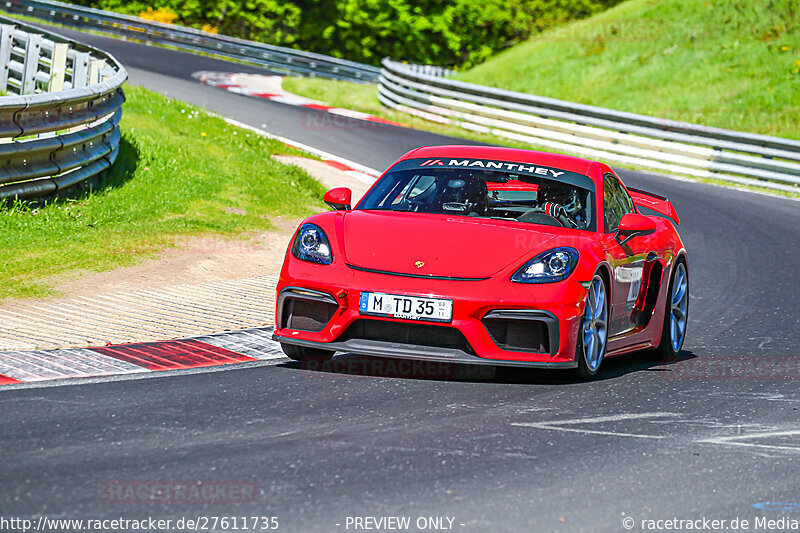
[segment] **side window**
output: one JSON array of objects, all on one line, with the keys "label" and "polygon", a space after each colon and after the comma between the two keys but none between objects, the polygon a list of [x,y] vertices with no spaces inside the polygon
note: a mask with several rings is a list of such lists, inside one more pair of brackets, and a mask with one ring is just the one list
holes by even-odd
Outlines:
[{"label": "side window", "polygon": [[412,199],[429,190],[433,186],[435,185],[435,178],[431,176],[414,176],[408,183],[403,186],[401,191],[397,195],[391,203],[391,205],[398,205],[402,199],[408,200]]},{"label": "side window", "polygon": [[616,177],[610,174],[605,174],[603,182],[604,203],[605,233],[616,231],[623,216],[628,213],[634,212],[634,207],[631,199]]}]

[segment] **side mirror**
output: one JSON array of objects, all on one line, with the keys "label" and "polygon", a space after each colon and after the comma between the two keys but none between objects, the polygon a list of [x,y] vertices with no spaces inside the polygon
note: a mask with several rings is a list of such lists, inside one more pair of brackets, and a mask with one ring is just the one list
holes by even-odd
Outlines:
[{"label": "side mirror", "polygon": [[335,210],[351,210],[351,202],[352,194],[350,189],[345,187],[340,187],[329,190],[323,197],[323,201]]},{"label": "side mirror", "polygon": [[634,237],[648,235],[654,233],[656,229],[656,223],[648,217],[637,213],[629,213],[624,215],[620,221],[618,229],[615,238],[620,245],[624,244]]}]

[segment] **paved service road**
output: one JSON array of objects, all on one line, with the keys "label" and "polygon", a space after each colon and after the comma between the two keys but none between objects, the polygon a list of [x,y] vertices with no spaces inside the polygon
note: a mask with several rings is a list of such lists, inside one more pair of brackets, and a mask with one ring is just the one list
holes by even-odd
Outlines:
[{"label": "paved service road", "polygon": [[[800,410],[798,337],[800,211],[798,202],[622,170],[626,183],[670,196],[680,212],[692,279],[689,333],[681,359],[657,365],[638,355],[608,362],[599,381],[571,382],[562,373],[400,365],[391,361],[347,356],[322,369],[305,369],[282,361],[223,371],[1,391],[0,516],[83,518],[276,515],[283,531],[346,531],[347,516],[449,517],[455,531],[623,531],[623,518],[633,517],[638,531],[641,519],[795,517],[800,504],[755,508],[754,504],[800,502]],[[81,38],[110,51],[130,68],[131,80],[276,133],[380,170],[407,149],[426,144],[463,142],[424,132],[331,117],[328,113],[244,97],[197,84],[189,78],[193,70],[244,70],[238,66],[192,56],[192,65],[177,66],[172,52],[83,34]],[[248,483],[258,488],[254,503],[112,503],[104,490],[110,482],[178,482],[189,480]]]}]

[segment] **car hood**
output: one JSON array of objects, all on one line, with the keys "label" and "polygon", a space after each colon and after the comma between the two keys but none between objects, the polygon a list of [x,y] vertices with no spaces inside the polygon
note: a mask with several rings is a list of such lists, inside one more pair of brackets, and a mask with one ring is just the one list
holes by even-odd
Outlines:
[{"label": "car hood", "polygon": [[467,217],[398,212],[388,212],[355,210],[346,214],[340,237],[347,263],[356,267],[405,274],[467,278],[484,278],[489,277],[511,266],[521,266],[523,260],[533,252],[542,250],[559,236],[546,226]]}]

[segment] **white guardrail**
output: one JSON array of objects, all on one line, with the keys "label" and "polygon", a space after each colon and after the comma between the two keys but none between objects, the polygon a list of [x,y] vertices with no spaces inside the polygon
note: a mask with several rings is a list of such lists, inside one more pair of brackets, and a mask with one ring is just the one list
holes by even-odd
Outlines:
[{"label": "white guardrail", "polygon": [[360,82],[375,82],[380,71],[377,67],[320,54],[271,45],[207,32],[182,26],[151,21],[138,17],[49,0],[0,0],[0,8],[8,12],[27,15],[55,23],[80,29],[92,29],[137,40],[167,45],[188,51],[203,53],[253,64],[282,72]]},{"label": "white guardrail", "polygon": [[120,134],[118,125],[122,115],[121,107],[125,98],[121,87],[127,78],[126,70],[109,54],[54,34],[45,34],[36,28],[0,16],[0,139],[0,200],[46,196],[82,183],[111,167],[118,155]]},{"label": "white guardrail", "polygon": [[598,160],[696,178],[709,178],[791,192],[800,193],[800,141],[714,128],[568,102],[550,98],[492,88],[444,78],[449,72],[441,68],[400,63],[387,58],[383,60],[379,82],[379,99],[385,106],[440,123],[454,124],[467,129]]}]

